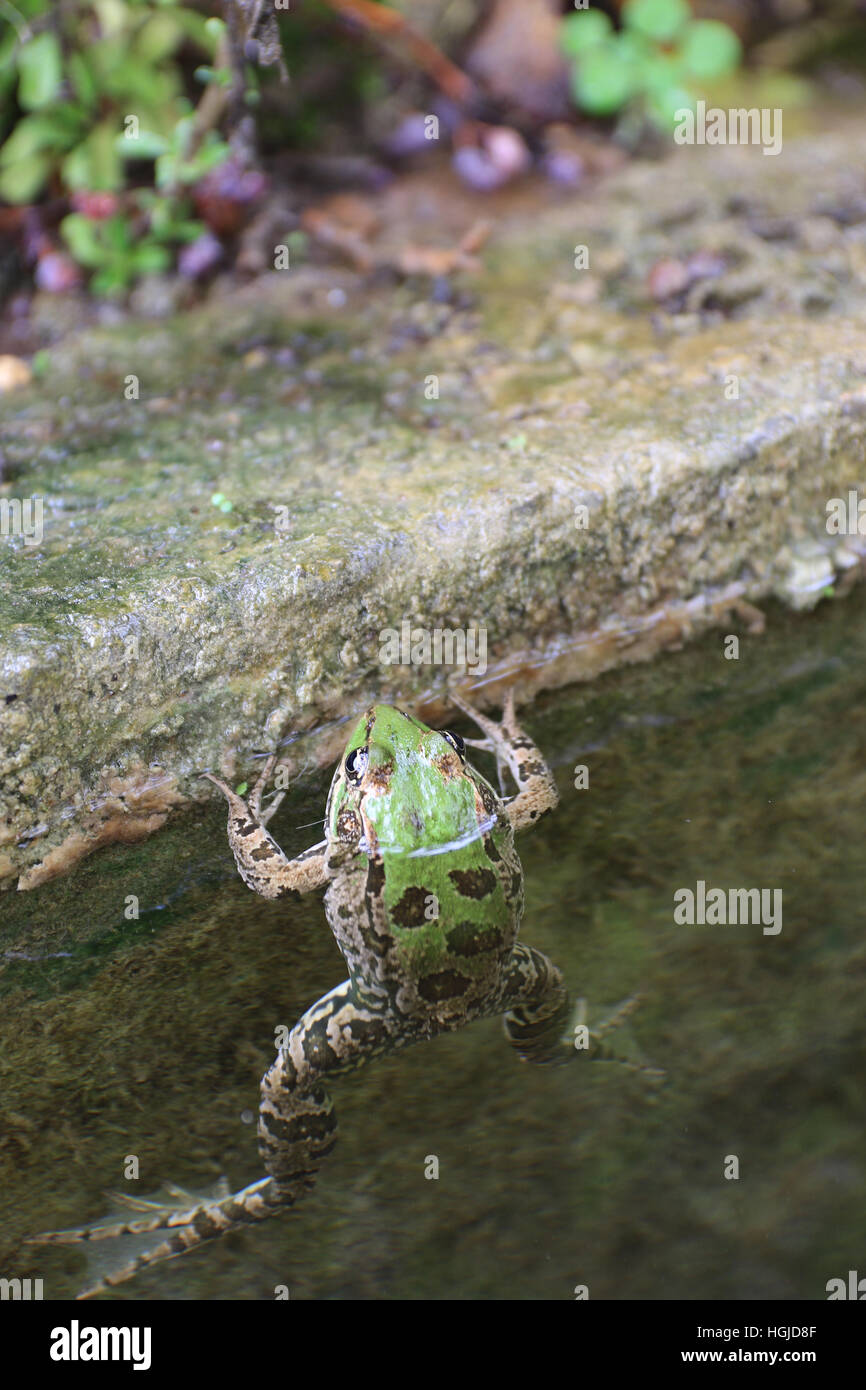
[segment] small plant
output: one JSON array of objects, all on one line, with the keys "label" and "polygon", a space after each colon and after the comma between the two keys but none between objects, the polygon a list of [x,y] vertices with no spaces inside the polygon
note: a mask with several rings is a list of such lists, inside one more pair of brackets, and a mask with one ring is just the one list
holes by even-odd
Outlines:
[{"label": "small plant", "polygon": [[188,201],[171,193],[142,188],[123,196],[123,207],[113,198],[104,213],[72,212],[61,221],[60,229],[72,255],[79,264],[92,272],[91,287],[95,293],[113,296],[125,293],[140,276],[166,271],[172,263],[173,255],[169,248],[174,243],[192,242],[202,234],[202,223],[191,217]]},{"label": "small plant", "polygon": [[76,261],[84,267],[93,271],[91,286],[97,294],[113,295],[125,292],[140,275],[166,270],[171,262],[170,252],[151,235],[136,235],[131,218],[119,211],[105,219],[95,219],[79,213],[69,214],[61,224],[62,233]]},{"label": "small plant", "polygon": [[140,128],[169,143],[178,123],[190,111],[176,54],[184,43],[191,42],[212,60],[223,29],[222,21],[208,18],[171,0],[128,0],[120,5],[103,0],[67,0],[60,6],[45,0],[17,0],[2,5],[5,31],[0,39],[0,135],[7,135],[0,149],[0,197],[11,203],[32,203],[49,185],[64,192],[119,191],[126,182],[123,158],[132,153],[133,140],[119,141],[132,117]]},{"label": "small plant", "polygon": [[194,117],[187,104],[168,137],[151,130],[140,130],[134,138],[118,136],[117,149],[125,158],[155,160],[155,181],[158,189],[169,190],[195,183],[228,158],[231,147],[213,130],[209,130],[197,142]]},{"label": "small plant", "polygon": [[[192,217],[189,193],[219,166],[230,162],[231,148],[215,129],[232,81],[225,23],[170,0],[41,0],[0,0],[0,75],[0,198],[11,203],[33,203],[46,194],[67,196],[74,209],[61,223],[61,233],[74,260],[91,272],[91,288],[99,294],[123,294],[139,276],[168,269],[173,261],[172,243],[192,242],[204,234],[206,224]],[[192,74],[206,91],[196,109],[186,94],[180,51],[184,45],[209,59]],[[251,105],[257,97],[255,73],[248,67],[244,100]],[[152,162],[144,177],[156,187],[129,187],[139,181],[135,163]]]},{"label": "small plant", "polygon": [[692,109],[703,85],[728,75],[737,68],[741,57],[741,43],[731,28],[720,21],[695,19],[687,0],[626,0],[621,12],[623,28],[616,32],[608,15],[599,9],[585,9],[563,20],[561,41],[564,52],[574,60],[573,91],[578,107],[594,116],[611,116],[626,108],[635,110],[661,128],[672,128],[679,110]]}]

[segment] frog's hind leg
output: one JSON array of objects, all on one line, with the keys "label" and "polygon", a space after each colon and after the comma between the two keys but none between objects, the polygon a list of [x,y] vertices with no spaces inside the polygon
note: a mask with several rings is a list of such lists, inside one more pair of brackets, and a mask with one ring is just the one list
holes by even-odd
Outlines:
[{"label": "frog's hind leg", "polygon": [[315,1003],[294,1026],[271,1068],[262,1079],[258,1130],[260,1158],[285,1201],[294,1202],[298,1193],[312,1188],[320,1159],[331,1151],[336,1141],[337,1120],[324,1081],[325,1076],[351,1072],[394,1046],[394,1025],[387,1015],[361,1001],[353,981],[345,981]]},{"label": "frog's hind leg", "polygon": [[482,747],[496,755],[498,769],[502,762],[506,763],[519,789],[516,795],[504,804],[508,818],[515,831],[531,825],[545,812],[558,804],[558,794],[553,776],[540,750],[518,724],[515,711],[513,691],[509,690],[505,697],[502,720],[499,724],[478,711],[451,691],[450,699],[480,727],[486,738],[480,741],[466,740],[471,746]]},{"label": "frog's hind leg", "polygon": [[586,1026],[586,1001],[581,999],[573,1011],[560,971],[546,956],[533,948],[517,943],[512,952],[501,993],[500,1007],[505,1009],[504,1024],[507,1038],[523,1060],[543,1064],[568,1062],[580,1057],[613,1063],[643,1075],[648,1082],[659,1083],[666,1077],[663,1069],[619,1055],[607,1040],[639,1006],[641,995],[634,995],[593,1027]]},{"label": "frog's hind leg", "polygon": [[560,1063],[570,1060],[574,1051],[567,1033],[571,1010],[568,994],[560,971],[544,954],[519,942],[514,948],[505,973],[498,1010],[505,1009],[504,1025],[507,1038],[522,1059],[535,1063]]},{"label": "frog's hind leg", "polygon": [[162,1204],[134,1202],[135,1211],[148,1211],[130,1220],[44,1234],[30,1238],[30,1244],[71,1243],[153,1233],[163,1236],[81,1295],[87,1297],[125,1281],[152,1264],[177,1257],[228,1232],[255,1223],[293,1205],[313,1186],[320,1161],[335,1147],[337,1123],[331,1100],[322,1082],[323,1075],[355,1069],[392,1045],[393,1026],[388,1019],[359,1001],[354,985],[347,980],[312,1006],[295,1025],[271,1068],[262,1079],[258,1133],[259,1151],[268,1175],[238,1192],[190,1206],[174,1201]]}]

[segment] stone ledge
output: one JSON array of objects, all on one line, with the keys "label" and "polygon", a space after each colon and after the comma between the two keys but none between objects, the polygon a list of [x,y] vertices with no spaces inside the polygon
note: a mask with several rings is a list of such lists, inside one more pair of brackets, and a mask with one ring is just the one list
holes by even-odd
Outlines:
[{"label": "stone ledge", "polygon": [[[750,306],[658,308],[624,282],[638,259],[640,190],[663,177],[667,253],[718,240],[719,164],[691,151],[661,168],[630,168],[592,200],[554,209],[544,227],[514,215],[493,248],[487,273],[472,283],[479,309],[444,309],[409,289],[384,292],[323,269],[258,284],[167,324],[128,324],[92,331],[52,352],[52,376],[5,402],[4,440],[13,469],[0,497],[45,497],[44,540],[35,547],[5,536],[0,644],[0,882],[33,888],[102,844],[144,837],[206,791],[196,775],[205,767],[247,778],[252,756],[288,731],[330,726],[310,744],[317,762],[329,762],[341,740],[339,721],[374,698],[399,698],[435,716],[445,710],[447,669],[383,666],[380,634],[390,628],[486,629],[489,656],[480,699],[516,678],[526,694],[682,643],[691,631],[729,617],[772,593],[801,608],[860,574],[866,538],[827,535],[827,500],[866,487],[866,327],[853,311],[863,293],[862,237],[832,248],[847,257],[848,301],[808,313],[789,282],[784,296],[768,283],[770,325]],[[767,198],[764,163],[727,150],[724,176],[743,200]],[[799,160],[795,142],[774,163],[773,216],[806,217],[802,178],[785,184],[783,161]],[[567,257],[572,242],[599,238],[608,223],[622,234],[597,250],[607,273],[583,282]],[[842,179],[843,143],[828,136],[821,173],[827,187]],[[337,279],[348,288],[345,308],[329,309],[327,293]],[[803,284],[826,271],[820,250],[802,268]],[[794,274],[786,258],[761,263],[762,276]],[[131,372],[140,378],[140,399],[126,402],[122,385]],[[644,231],[659,250],[659,206]],[[439,400],[424,397],[429,377],[439,378]],[[693,212],[677,221],[677,198]]]}]

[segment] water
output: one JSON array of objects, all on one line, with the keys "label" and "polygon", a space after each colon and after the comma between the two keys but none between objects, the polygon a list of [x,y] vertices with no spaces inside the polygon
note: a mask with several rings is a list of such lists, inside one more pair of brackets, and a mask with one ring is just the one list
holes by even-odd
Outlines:
[{"label": "water", "polygon": [[[655,663],[557,693],[524,712],[527,725],[556,768],[561,806],[520,839],[528,899],[521,937],[552,956],[595,1017],[638,990],[644,999],[620,1042],[668,1072],[661,1090],[621,1067],[584,1061],[550,1072],[518,1063],[493,1019],[383,1061],[333,1086],[341,1137],[312,1194],[297,1210],[121,1285],[115,1298],[271,1298],[280,1284],[295,1298],[567,1298],[583,1283],[593,1298],[824,1298],[826,1281],[862,1267],[865,1247],[863,830],[866,794],[866,595],[859,593],[804,618],[772,610],[764,637],[742,637],[739,661],[725,661],[717,633]],[[2,1273],[44,1277],[46,1297],[67,1297],[89,1279],[80,1251],[19,1249],[23,1234],[103,1216],[106,1189],[123,1188],[124,1160],[138,1156],[142,1196],[170,1181],[198,1190],[226,1175],[235,1187],[259,1177],[253,1122],[259,1076],[272,1057],[274,1033],[344,976],[317,894],[299,904],[263,902],[236,877],[224,836],[222,807],[214,806],[139,847],[103,851],[62,882],[3,900],[0,1209]],[[676,926],[673,893],[701,881],[712,887],[782,889],[783,930],[767,936],[760,926]],[[284,803],[272,828],[289,853],[313,843],[326,797],[328,777]],[[128,894],[140,897],[139,921],[123,919]],[[577,764],[589,766],[589,790],[573,789]],[[438,1157],[439,1179],[424,1178],[430,1155]]]}]

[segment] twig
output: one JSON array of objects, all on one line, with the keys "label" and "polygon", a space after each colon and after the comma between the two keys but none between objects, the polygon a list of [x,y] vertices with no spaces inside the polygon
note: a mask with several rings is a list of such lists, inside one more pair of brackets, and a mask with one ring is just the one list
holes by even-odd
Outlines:
[{"label": "twig", "polygon": [[461,106],[466,105],[473,94],[473,85],[467,75],[447,58],[434,43],[416,32],[407,22],[402,14],[381,4],[376,0],[325,0],[326,4],[339,13],[355,20],[364,28],[376,35],[401,38],[418,63],[452,101]]}]

